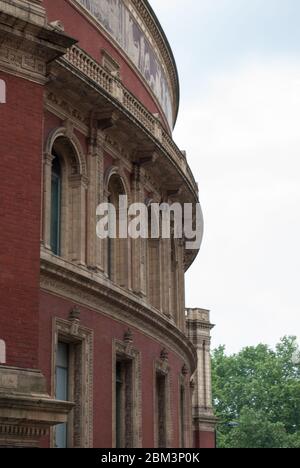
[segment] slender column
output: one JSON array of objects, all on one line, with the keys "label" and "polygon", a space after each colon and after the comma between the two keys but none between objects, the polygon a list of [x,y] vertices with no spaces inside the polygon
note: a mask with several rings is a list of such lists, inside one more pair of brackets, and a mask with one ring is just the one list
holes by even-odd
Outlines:
[{"label": "slender column", "polygon": [[96,129],[92,128],[89,144],[87,163],[87,167],[89,183],[87,193],[87,266],[92,269],[97,270],[97,264],[96,251],[97,247],[96,222],[96,211],[98,203],[98,195],[99,185],[98,183],[99,171],[98,167],[99,163],[99,158]]},{"label": "slender column", "polygon": [[178,326],[184,333],[186,328],[185,313],[185,278],[184,274],[185,270],[184,257],[184,243],[182,240],[178,240],[178,267],[177,271],[178,285],[178,304],[177,308],[178,316]]},{"label": "slender column", "polygon": [[51,239],[50,237],[51,231],[50,227],[51,223],[51,189],[52,167],[52,163],[54,159],[53,155],[49,153],[44,153],[44,161],[43,184],[43,242],[45,248],[51,250]]},{"label": "slender column", "polygon": [[170,317],[171,292],[171,244],[170,239],[161,239],[161,276],[162,282],[161,293],[161,297],[162,311],[166,316]]},{"label": "slender column", "polygon": [[[105,136],[102,131],[97,131],[97,143],[96,152],[97,164],[96,187],[95,195],[96,199],[96,204],[97,206],[101,203],[108,201],[108,195],[107,191],[104,186],[104,154]],[[104,272],[106,271],[107,261],[106,250],[107,252],[106,241],[99,239],[96,235],[95,255],[96,267],[98,271]]]},{"label": "slender column", "polygon": [[[137,294],[144,296],[146,295],[146,240],[141,238],[131,240],[132,258],[132,285],[133,291]],[[141,168],[137,163],[134,167],[133,181],[132,194],[132,203],[143,203],[144,199],[143,194],[143,189],[141,181]]]},{"label": "slender column", "polygon": [[69,256],[70,260],[85,266],[86,256],[86,200],[87,182],[86,178],[79,175],[70,177],[69,206],[69,220],[73,220],[69,230],[69,237],[70,249]]},{"label": "slender column", "polygon": [[211,378],[210,333],[213,326],[210,322],[209,311],[200,309],[187,309],[187,329],[188,337],[196,348],[198,360],[198,365],[193,377],[195,387],[193,395],[193,418],[196,448],[210,446],[206,448],[213,448],[215,441],[214,437],[216,422],[213,412],[212,399]]}]

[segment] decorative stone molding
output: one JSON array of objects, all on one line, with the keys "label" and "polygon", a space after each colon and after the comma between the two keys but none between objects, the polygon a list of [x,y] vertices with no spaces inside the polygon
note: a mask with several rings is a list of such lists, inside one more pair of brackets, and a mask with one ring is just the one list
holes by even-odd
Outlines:
[{"label": "decorative stone molding", "polygon": [[210,322],[210,316],[209,311],[202,309],[186,309],[187,334],[196,349],[198,358],[198,364],[197,369],[193,376],[193,379],[195,388],[193,394],[193,422],[195,431],[206,431],[211,432],[215,431],[216,419],[214,416],[212,401],[211,375],[210,336],[211,331],[214,326]]},{"label": "decorative stone molding", "polygon": [[14,43],[10,43],[11,47],[7,45],[1,45],[0,54],[0,67],[3,71],[14,72],[14,74],[22,77],[29,78],[33,81],[45,83],[46,67],[46,63],[39,58],[32,55],[21,50],[17,50],[13,47]]},{"label": "decorative stone molding", "polygon": [[[93,331],[80,325],[80,309],[76,306],[70,310],[70,320],[66,321],[58,318],[53,318],[53,335],[52,374],[52,393],[54,396],[56,384],[55,382],[56,354],[58,341],[63,341],[73,345],[74,365],[73,374],[73,381],[69,383],[71,387],[70,392],[74,399],[75,404],[73,412],[69,417],[68,423],[70,426],[70,446],[80,448],[91,448],[93,445],[93,364],[94,360],[93,351]],[[54,446],[54,433],[52,433],[52,446]]]},{"label": "decorative stone molding", "polygon": [[58,138],[63,137],[67,138],[74,148],[74,155],[76,155],[80,173],[83,177],[87,178],[86,158],[84,154],[80,143],[78,139],[74,133],[74,129],[73,126],[67,118],[65,121],[65,126],[57,128],[51,131],[47,138],[44,150],[45,154],[52,154],[53,145]]},{"label": "decorative stone molding", "polygon": [[[153,377],[154,387],[154,406],[155,410],[154,425],[154,434],[155,448],[168,448],[172,446],[173,432],[173,421],[171,409],[172,408],[171,393],[172,384],[171,375],[171,369],[166,358],[168,350],[164,349],[161,354],[159,359],[154,362],[154,373]],[[164,380],[164,401],[162,402],[157,401],[158,397],[157,392],[157,380],[158,376],[162,376]],[[159,440],[159,430],[160,432],[159,424],[164,424],[165,428],[165,447],[160,447]],[[165,421],[159,421],[159,412],[158,408],[160,403],[164,409],[165,417]]]},{"label": "decorative stone molding", "polygon": [[125,332],[124,337],[124,343],[127,343],[125,344],[129,345],[133,343],[133,334],[131,330],[132,329],[129,329]]},{"label": "decorative stone molding", "polygon": [[[84,135],[88,136],[90,121],[89,116],[81,110],[69,103],[65,98],[60,96],[52,91],[46,92],[45,101],[45,105],[46,109],[58,116],[62,120],[68,119],[72,121],[74,127],[80,130]],[[50,77],[51,80],[51,74]]]},{"label": "decorative stone molding", "polygon": [[[118,116],[117,126],[106,133],[105,138],[105,147],[110,145],[117,158],[121,155],[122,161],[127,159],[127,167],[130,171],[130,162],[128,166],[128,152],[132,154],[132,159],[134,162],[136,148],[140,148],[140,151],[156,153],[159,157],[160,163],[152,165],[152,172],[157,180],[157,167],[161,165],[164,171],[169,171],[183,188],[181,198],[185,203],[189,202],[194,203],[198,202],[198,189],[185,157],[175,144],[170,136],[155,117],[122,85],[124,98],[122,104],[115,98],[112,91],[115,78],[82,50],[77,47],[71,47],[63,58],[58,60],[56,64],[56,72],[65,76],[70,75],[72,84],[76,88],[76,83],[86,86],[86,93],[94,96],[100,107],[104,107],[104,112],[111,113],[113,109],[117,110]],[[193,250],[186,253],[184,266],[185,270],[190,266],[197,254],[197,250]],[[155,137],[155,122],[161,126],[162,136],[161,140]],[[128,140],[128,133],[130,133],[129,141],[137,141],[137,145],[129,145]],[[88,103],[92,106],[92,102]],[[128,151],[124,151],[126,147]]]},{"label": "decorative stone molding", "polygon": [[[147,110],[144,105],[118,81],[118,86],[122,86],[123,96],[122,107],[132,115],[151,135],[164,150],[173,160],[184,174],[185,178],[187,178],[194,192],[198,193],[198,188],[192,173],[187,163],[186,159],[176,145],[169,134],[165,130],[160,122]],[[59,59],[59,62],[70,64],[92,80],[109,94],[113,97],[113,84],[116,79],[109,74],[103,67],[89,56],[82,50],[76,46],[72,46],[67,52],[63,59]]]},{"label": "decorative stone molding", "polygon": [[114,165],[116,166],[112,166],[107,169],[104,175],[104,189],[108,194],[109,192],[109,183],[112,176],[116,175],[119,177],[122,184],[124,188],[124,191],[128,198],[128,202],[130,205],[131,201],[131,190],[130,183],[124,171],[120,165]]},{"label": "decorative stone molding", "polygon": [[49,430],[52,426],[66,422],[68,414],[73,407],[73,403],[56,401],[47,394],[46,387],[46,381],[40,371],[29,370],[4,366],[0,366],[0,447],[37,447],[41,436],[48,434]]},{"label": "decorative stone molding", "polygon": [[182,368],[182,373],[183,377],[187,377],[185,376],[189,375],[189,370],[186,364],[184,364]]},{"label": "decorative stone molding", "polygon": [[45,84],[46,80],[46,65],[61,55],[65,53],[66,49],[76,42],[60,31],[58,31],[46,24],[46,14],[44,9],[37,2],[33,2],[17,0],[0,0],[0,40],[1,44],[0,55],[0,69],[6,72],[40,83]]},{"label": "decorative stone molding", "polygon": [[167,348],[165,348],[161,351],[160,356],[161,361],[166,362],[168,362],[169,356],[169,352],[165,349]]},{"label": "decorative stone molding", "polygon": [[41,253],[41,290],[72,300],[75,303],[80,304],[114,320],[124,323],[132,329],[137,329],[154,340],[158,340],[187,362],[193,373],[196,366],[196,353],[194,347],[183,333],[166,317],[159,313],[141,298],[131,292],[117,286],[100,274],[96,274],[81,266],[75,265],[63,259],[55,257],[42,248]]},{"label": "decorative stone molding", "polygon": [[46,141],[44,149],[43,199],[43,240],[45,248],[51,251],[51,190],[52,162],[54,158],[54,154],[53,149],[55,145],[59,146],[59,156],[62,170],[61,173],[62,188],[61,211],[61,250],[60,254],[64,257],[80,264],[86,264],[86,247],[85,249],[86,235],[85,217],[86,209],[86,193],[88,185],[87,168],[86,159],[79,141],[74,132],[74,128],[71,121],[65,119],[64,126],[51,131]]}]

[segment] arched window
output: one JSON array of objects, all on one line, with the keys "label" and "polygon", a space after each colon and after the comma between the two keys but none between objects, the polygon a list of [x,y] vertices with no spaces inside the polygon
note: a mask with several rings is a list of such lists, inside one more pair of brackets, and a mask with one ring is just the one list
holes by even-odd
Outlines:
[{"label": "arched window", "polygon": [[50,238],[51,248],[52,252],[56,255],[61,255],[61,198],[62,186],[61,169],[61,165],[60,160],[58,155],[54,154],[54,159],[52,164],[51,183],[51,215]]},{"label": "arched window", "polygon": [[50,134],[44,161],[44,193],[43,234],[44,246],[54,254],[74,263],[85,265],[86,259],[86,196],[87,186],[86,167],[84,159],[78,143],[74,144],[73,140],[64,134],[65,129],[61,128]]}]

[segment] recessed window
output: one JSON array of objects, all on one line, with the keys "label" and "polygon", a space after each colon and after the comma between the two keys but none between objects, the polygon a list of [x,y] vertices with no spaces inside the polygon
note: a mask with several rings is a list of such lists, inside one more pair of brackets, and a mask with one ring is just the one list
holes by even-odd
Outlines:
[{"label": "recessed window", "polygon": [[157,438],[158,448],[163,448],[167,447],[167,433],[166,420],[167,422],[166,411],[167,404],[166,401],[166,376],[160,373],[156,373],[156,416],[157,420],[156,424],[157,430]]},{"label": "recessed window", "polygon": [[61,189],[62,185],[61,172],[61,166],[59,158],[56,154],[52,164],[51,183],[51,233],[50,231],[51,248],[52,252],[56,255],[61,255]]},{"label": "recessed window", "polygon": [[133,368],[131,360],[117,360],[116,365],[116,377],[115,386],[116,384],[115,393],[116,397],[115,406],[115,413],[116,417],[115,424],[115,432],[116,448],[133,448],[133,379],[132,370]]},{"label": "recessed window", "polygon": [[180,388],[180,432],[181,444],[181,448],[184,448],[185,446],[185,416],[186,418],[185,409],[185,389],[183,385],[181,385]]},{"label": "recessed window", "polygon": [[51,446],[61,448],[92,448],[93,440],[92,411],[93,399],[92,373],[93,365],[93,332],[87,328],[81,326],[77,321],[75,322],[71,319],[67,321],[56,318],[54,322],[53,347],[54,352],[53,367],[53,386],[56,400],[68,401],[73,405],[73,409],[68,413],[67,423],[56,426],[52,434],[51,441]]}]

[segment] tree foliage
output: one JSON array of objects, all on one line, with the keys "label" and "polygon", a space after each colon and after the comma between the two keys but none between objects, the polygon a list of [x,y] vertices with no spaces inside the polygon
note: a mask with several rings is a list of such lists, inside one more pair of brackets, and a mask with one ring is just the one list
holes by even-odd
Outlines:
[{"label": "tree foliage", "polygon": [[284,337],[277,345],[275,351],[265,345],[261,344],[255,347],[247,347],[237,354],[226,356],[225,347],[220,347],[213,351],[212,360],[213,394],[215,411],[219,420],[217,434],[218,447],[223,448],[300,448],[300,363],[298,357],[300,353],[296,337]]}]

